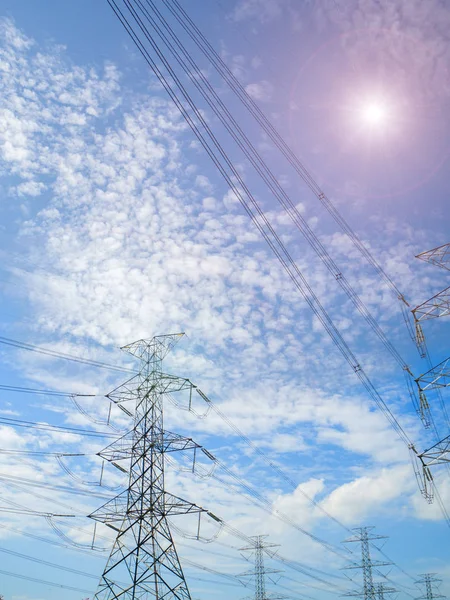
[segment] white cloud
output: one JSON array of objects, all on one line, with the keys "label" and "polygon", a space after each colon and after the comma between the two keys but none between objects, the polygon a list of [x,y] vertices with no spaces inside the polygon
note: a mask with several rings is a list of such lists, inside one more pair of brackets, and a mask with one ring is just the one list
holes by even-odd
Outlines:
[{"label": "white cloud", "polygon": [[280,511],[293,517],[295,516],[296,522],[306,523],[311,522],[311,512],[316,512],[316,518],[318,513],[311,506],[311,503],[308,497],[313,499],[325,489],[324,480],[312,479],[300,485],[291,493],[278,496],[273,503],[274,509]]},{"label": "white cloud", "polygon": [[337,488],[323,501],[323,507],[334,516],[346,524],[355,526],[359,523],[365,522],[367,518],[389,508],[391,514],[400,516],[403,508],[407,507],[410,495],[417,490],[415,482],[411,475],[411,468],[409,464],[403,464],[389,469],[384,468],[357,478]]},{"label": "white cloud", "polygon": [[245,88],[246,92],[254,99],[258,101],[262,101],[266,102],[270,100],[272,95],[273,89],[271,84],[267,81],[263,80],[263,81],[252,83],[247,84]]},{"label": "white cloud", "polygon": [[280,16],[283,11],[283,7],[287,4],[285,0],[240,0],[234,9],[232,15],[234,20],[238,21],[242,21],[250,19],[256,19],[263,23],[270,21]]}]

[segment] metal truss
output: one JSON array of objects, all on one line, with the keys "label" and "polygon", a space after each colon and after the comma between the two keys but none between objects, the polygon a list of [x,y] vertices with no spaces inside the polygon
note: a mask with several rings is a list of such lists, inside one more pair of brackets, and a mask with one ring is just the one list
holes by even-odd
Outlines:
[{"label": "metal truss", "polygon": [[428,251],[423,252],[416,256],[416,258],[443,268],[449,270],[450,270],[450,243],[448,243]]},{"label": "metal truss", "polygon": [[430,418],[430,408],[426,393],[431,390],[439,390],[450,386],[450,357],[449,357],[419,377],[414,379],[418,390],[418,401],[416,395],[413,390],[409,390],[416,409],[419,415],[424,423],[425,427],[429,427],[431,423]]},{"label": "metal truss", "polygon": [[423,321],[450,315],[450,286],[437,294],[412,310],[416,323]]},{"label": "metal truss", "polygon": [[416,379],[416,383],[421,391],[431,390],[450,386],[450,356],[443,361]]},{"label": "metal truss", "polygon": [[385,600],[385,594],[389,594],[398,592],[398,590],[392,587],[390,587],[385,584],[381,582],[375,584],[375,589],[376,595],[378,600]]},{"label": "metal truss", "polygon": [[420,454],[417,453],[414,447],[410,447],[411,458],[418,485],[421,492],[430,505],[434,499],[434,479],[430,468],[439,465],[447,465],[447,468],[450,468],[450,435],[448,436]]},{"label": "metal truss", "polygon": [[[412,310],[415,325],[416,335],[416,344],[422,356],[426,356],[426,346],[424,334],[421,325],[422,321],[433,319],[450,315],[450,287],[445,289]],[[444,245],[422,253],[416,256],[417,258],[448,270],[450,270],[450,243]]]},{"label": "metal truss", "polygon": [[264,535],[252,536],[255,541],[253,546],[242,548],[241,551],[254,551],[255,559],[255,563],[254,570],[248,571],[241,574],[237,577],[250,577],[254,578],[255,590],[254,600],[284,600],[285,596],[266,592],[266,575],[278,573],[281,571],[265,567],[264,562],[264,554],[267,548],[277,547],[277,544],[269,544],[263,540],[268,536]]},{"label": "metal truss", "polygon": [[201,447],[190,439],[164,429],[163,418],[163,401],[164,395],[190,388],[188,380],[162,373],[162,361],[183,334],[156,336],[150,340],[140,340],[122,349],[140,360],[140,368],[138,374],[111,392],[108,397],[121,407],[123,403],[134,403],[132,410],[125,409],[126,413],[134,416],[134,426],[132,430],[98,454],[120,470],[129,473],[129,483],[127,489],[90,515],[92,519],[104,523],[118,534],[101,578],[94,600],[150,600],[192,600],[190,595],[169,526],[168,517],[196,513],[201,514],[204,509],[165,491],[164,475],[165,453],[194,449]]},{"label": "metal truss", "polygon": [[437,598],[445,598],[445,595],[440,594],[436,591],[437,585],[443,581],[437,578],[434,573],[428,573],[426,574],[420,575],[421,579],[415,582],[418,586],[424,586],[424,595],[417,597],[416,600],[433,600]]},{"label": "metal truss", "polygon": [[[429,467],[446,463],[450,468],[450,436],[448,436],[420,454],[416,455],[421,464],[422,473],[418,479],[422,493],[430,503],[433,499],[433,478]],[[429,404],[425,392],[431,390],[437,390],[450,386],[450,357],[449,357],[425,373],[415,380],[418,387],[419,393],[420,405],[429,410]]]},{"label": "metal truss", "polygon": [[450,435],[440,441],[430,448],[419,454],[418,457],[421,461],[425,468],[439,464],[450,464]]},{"label": "metal truss", "polygon": [[362,527],[353,529],[356,532],[354,537],[347,540],[343,543],[352,543],[357,542],[361,543],[361,553],[362,559],[360,563],[353,563],[352,565],[344,567],[346,569],[361,569],[363,576],[363,590],[352,590],[342,595],[348,597],[358,597],[364,600],[378,600],[377,590],[373,580],[373,567],[389,566],[390,562],[373,561],[371,557],[370,552],[369,542],[373,540],[383,539],[387,536],[372,535],[369,533],[374,527]]},{"label": "metal truss", "polygon": [[[422,493],[428,502],[432,502],[434,497],[433,488],[433,477],[429,467],[445,463],[450,469],[450,435],[437,443],[432,447],[419,454],[411,447],[411,454],[417,480]],[[426,393],[431,390],[437,390],[439,395],[441,389],[450,386],[450,357],[415,379],[419,395],[416,408],[426,427],[430,427],[430,408]],[[421,325],[422,321],[433,319],[450,315],[450,286],[412,310],[416,329],[416,343],[423,356],[427,355],[425,339]],[[417,255],[417,258],[450,271],[450,243],[449,243]],[[441,397],[444,416],[448,417],[445,405]],[[415,400],[415,392],[410,390],[410,393]]]}]

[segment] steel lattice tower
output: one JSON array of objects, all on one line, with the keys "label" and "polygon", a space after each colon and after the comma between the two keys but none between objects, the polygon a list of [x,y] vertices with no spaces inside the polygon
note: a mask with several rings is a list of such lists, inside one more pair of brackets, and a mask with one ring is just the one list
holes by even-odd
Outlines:
[{"label": "steel lattice tower", "polygon": [[431,573],[420,575],[421,579],[415,582],[418,585],[423,585],[424,587],[425,594],[415,599],[418,600],[433,600],[437,598],[446,598],[441,594],[437,593],[435,590],[437,584],[441,583],[442,580],[435,577],[435,574]]},{"label": "steel lattice tower", "polygon": [[[122,348],[140,360],[139,373],[107,396],[121,407],[123,402],[135,401],[134,425],[133,430],[98,454],[123,471],[120,461],[128,461],[129,483],[125,491],[89,516],[105,524],[118,533],[100,581],[94,600],[151,600],[190,600],[190,595],[168,523],[168,518],[177,515],[203,512],[201,508],[167,492],[164,483],[164,456],[166,452],[199,448],[192,440],[164,430],[163,415],[163,398],[165,394],[187,389],[192,385],[188,380],[165,374],[162,370],[162,361],[183,334],[156,336],[151,340],[141,340]],[[122,407],[128,415],[132,412]]]},{"label": "steel lattice tower", "polygon": [[356,563],[346,567],[346,569],[361,569],[363,576],[363,589],[347,592],[344,596],[354,596],[363,598],[365,600],[378,600],[377,590],[374,584],[373,577],[373,567],[387,566],[392,563],[371,560],[369,541],[380,539],[385,539],[387,536],[370,535],[369,533],[374,527],[363,527],[354,529],[355,536],[345,541],[345,543],[361,542],[361,552],[362,558],[361,563]]},{"label": "steel lattice tower", "polygon": [[249,576],[254,578],[255,590],[255,600],[280,600],[285,597],[279,595],[267,594],[266,591],[266,575],[269,574],[279,573],[281,571],[273,569],[266,568],[264,564],[264,554],[267,548],[277,547],[277,544],[270,544],[265,542],[266,534],[252,537],[255,541],[254,546],[242,548],[241,550],[247,551],[251,550],[254,551],[255,557],[255,563],[254,570],[242,573],[240,577]]}]

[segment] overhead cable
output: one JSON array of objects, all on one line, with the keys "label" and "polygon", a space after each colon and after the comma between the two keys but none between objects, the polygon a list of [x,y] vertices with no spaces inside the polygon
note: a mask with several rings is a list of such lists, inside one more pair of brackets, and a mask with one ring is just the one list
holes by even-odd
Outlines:
[{"label": "overhead cable", "polygon": [[87,365],[115,371],[136,374],[134,370],[102,362],[75,356],[65,353],[55,351],[50,349],[37,346],[9,338],[0,336],[0,344],[6,345],[20,349],[27,350],[61,359],[67,360]]},{"label": "overhead cable", "polygon": [[[273,194],[320,259],[385,346],[402,368],[409,368],[394,346],[388,339],[372,315],[330,255],[273,173],[258,151],[244,132],[206,77],[162,14],[157,8],[153,0],[133,0],[141,9],[143,14],[169,50],[204,99]],[[161,24],[161,29],[146,6],[152,10]]]},{"label": "overhead cable", "polygon": [[56,564],[52,562],[46,561],[40,558],[34,557],[24,554],[2,547],[0,547],[0,552],[8,555],[13,556],[22,560],[27,560],[42,565],[85,577],[93,579],[98,580],[98,575],[92,574],[65,566]]},{"label": "overhead cable", "polygon": [[51,425],[51,424],[23,420],[0,416],[0,423],[14,427],[21,427],[53,432],[63,432],[68,434],[92,437],[110,438],[117,439],[118,436],[110,432],[99,432],[64,426]]},{"label": "overhead cable", "polygon": [[[185,104],[180,99],[173,86],[162,72],[120,8],[115,0],[107,0],[111,7],[155,74],[174,102],[206,151],[274,253],[289,276],[329,335],[376,404],[382,411],[399,436],[408,447],[413,446],[412,442],[367,375],[323,306],[279,237],[276,233],[240,175],[211,130],[203,116],[187,92],[184,86],[160,50],[146,27],[128,0],[124,2],[147,40],[174,82],[175,87],[181,94]],[[193,117],[200,123],[203,134]]]},{"label": "overhead cable", "polygon": [[197,46],[243,104],[295,170],[341,228],[348,236],[352,242],[399,299],[408,306],[403,294],[398,288],[393,280],[376,260],[367,247],[360,239],[316,181],[265,114],[218,53],[188,14],[178,0],[163,0],[164,3]]},{"label": "overhead cable", "polygon": [[74,587],[63,584],[61,584],[50,581],[32,577],[25,575],[2,570],[0,570],[0,574],[10,577],[44,585],[77,592],[86,593],[90,594],[93,591],[82,588]]}]

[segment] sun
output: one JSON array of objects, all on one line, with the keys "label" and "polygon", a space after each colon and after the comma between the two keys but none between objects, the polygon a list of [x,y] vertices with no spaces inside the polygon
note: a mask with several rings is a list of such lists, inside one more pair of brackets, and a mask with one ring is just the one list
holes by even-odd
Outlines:
[{"label": "sun", "polygon": [[362,118],[366,124],[372,127],[378,127],[383,125],[387,122],[388,114],[385,106],[380,102],[371,102],[364,107],[362,111]]}]

